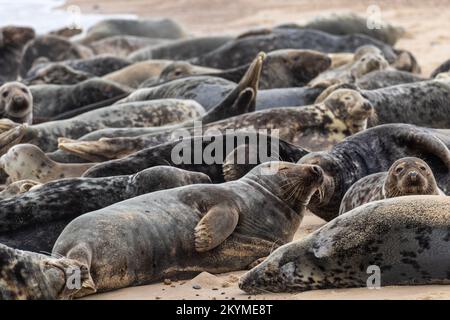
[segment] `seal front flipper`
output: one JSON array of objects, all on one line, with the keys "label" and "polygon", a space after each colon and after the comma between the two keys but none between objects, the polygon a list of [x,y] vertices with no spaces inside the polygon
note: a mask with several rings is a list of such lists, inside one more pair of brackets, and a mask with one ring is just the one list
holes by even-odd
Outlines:
[{"label": "seal front flipper", "polygon": [[195,247],[197,252],[205,252],[214,248],[221,244],[226,238],[232,234],[239,220],[239,214],[237,210],[225,205],[216,205],[209,210],[206,214],[199,222],[195,228]]}]

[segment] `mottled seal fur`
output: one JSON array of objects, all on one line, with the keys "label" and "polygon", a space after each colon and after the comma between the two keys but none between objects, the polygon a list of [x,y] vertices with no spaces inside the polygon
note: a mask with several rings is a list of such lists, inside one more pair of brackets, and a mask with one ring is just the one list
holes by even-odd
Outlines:
[{"label": "mottled seal fur", "polygon": [[177,39],[185,36],[185,35],[181,27],[174,21],[170,19],[165,18],[163,19],[141,19],[137,20],[123,19],[107,19],[100,21],[87,30],[86,36],[80,40],[81,43],[88,44],[98,40],[113,36],[122,35],[139,36],[151,38]]},{"label": "mottled seal fur", "polygon": [[[218,135],[190,137],[182,140],[171,142],[142,150],[121,159],[103,162],[96,165],[84,173],[84,177],[102,177],[135,173],[147,168],[163,164],[179,167],[188,170],[206,173],[215,184],[238,179],[245,175],[250,169],[267,160],[292,162],[296,162],[309,152],[309,151],[272,136],[251,132],[237,132]],[[249,150],[244,153],[245,157],[249,154],[256,155],[256,159],[246,158],[243,162],[229,161],[229,157],[238,151],[243,146],[249,146]],[[214,162],[209,161],[202,156],[201,161],[195,161],[195,156],[207,154],[214,151]],[[99,155],[95,160],[101,161],[106,160]]]},{"label": "mottled seal fur", "polygon": [[357,208],[335,219],[302,240],[288,244],[276,250],[262,263],[241,277],[239,287],[247,293],[280,292],[296,292],[316,289],[362,287],[375,284],[368,278],[374,274],[374,267],[379,268],[380,286],[401,285],[449,284],[450,264],[449,240],[450,228],[450,198],[441,196],[414,196],[396,198],[373,202]]},{"label": "mottled seal fur", "polygon": [[126,58],[133,52],[145,47],[152,47],[172,42],[173,40],[168,39],[156,38],[151,38],[134,36],[122,35],[118,35],[101,39],[93,42],[88,45],[97,55],[104,54],[111,54],[117,57]]},{"label": "mottled seal fur", "polygon": [[366,90],[374,90],[387,87],[403,84],[418,82],[427,80],[427,78],[408,72],[397,70],[381,70],[371,72],[357,79],[355,83],[357,87]]},{"label": "mottled seal fur", "polygon": [[423,160],[415,157],[408,157],[397,160],[391,167],[388,172],[382,172],[366,176],[358,181],[345,193],[340,206],[339,214],[342,214],[368,202],[401,196],[416,195],[445,195],[438,187],[431,169]]},{"label": "mottled seal fur", "polygon": [[21,61],[22,51],[26,43],[36,37],[33,28],[13,26],[5,26],[0,29],[0,85],[6,82],[17,80]]},{"label": "mottled seal fur", "polygon": [[39,188],[42,184],[33,180],[20,180],[7,185],[0,193],[0,199],[4,199],[14,197],[20,194]]},{"label": "mottled seal fur", "polygon": [[87,178],[68,178],[47,183],[11,198],[1,200],[0,214],[1,218],[0,229],[0,242],[15,248],[40,252],[50,252],[56,240],[66,225],[75,218],[85,213],[100,209],[115,203],[147,193],[193,184],[210,183],[209,177],[201,173],[191,172],[176,168],[164,166],[159,166],[129,175],[95,179]]},{"label": "mottled seal fur", "polygon": [[396,160],[405,157],[417,157],[425,161],[432,169],[438,185],[446,194],[450,194],[450,177],[449,173],[450,165],[450,135],[443,134],[436,130],[418,127],[406,124],[387,124],[368,129],[352,136],[337,144],[329,152],[313,152],[300,159],[299,163],[308,163],[321,166],[325,173],[324,182],[318,192],[314,196],[308,206],[310,211],[327,221],[331,220],[337,216],[342,199],[349,188],[360,179],[370,174],[387,171]]},{"label": "mottled seal fur", "polygon": [[[53,298],[69,298],[131,286],[145,284],[165,278],[183,277],[204,271],[212,273],[220,273],[243,269],[256,260],[267,255],[278,246],[291,241],[303,217],[305,205],[322,180],[322,172],[319,167],[281,162],[270,162],[256,167],[240,180],[217,185],[201,184],[182,187],[142,195],[78,217],[65,228],[55,243],[52,254],[62,258],[41,257],[48,262],[42,272],[49,274],[48,283],[50,287],[59,287],[65,280],[67,266],[82,267],[82,289],[69,290],[65,289]],[[271,174],[267,174],[268,169],[277,169]]]},{"label": "mottled seal fur", "polygon": [[34,116],[42,118],[51,118],[60,114],[101,101],[120,96],[130,92],[130,89],[113,82],[99,78],[90,78],[90,79],[71,85],[66,85],[46,84],[29,86],[34,99]]},{"label": "mottled seal fur", "polygon": [[55,150],[57,146],[57,138],[64,137],[75,139],[93,131],[105,128],[136,127],[148,127],[159,126],[174,122],[181,122],[188,119],[196,118],[204,113],[204,108],[194,101],[188,100],[182,100],[166,99],[164,100],[158,100],[137,102],[110,106],[91,111],[70,119],[48,122],[36,125],[27,126],[8,123],[4,124],[5,129],[10,129],[0,135],[0,154],[3,154],[10,146],[20,143],[30,143],[36,145],[46,152]]},{"label": "mottled seal fur", "polygon": [[57,163],[46,156],[44,152],[35,145],[27,144],[18,144],[9,149],[7,153],[0,157],[0,167],[5,171],[9,178],[9,182],[15,182],[26,179],[43,183],[54,180],[70,177],[79,177],[88,169],[95,164],[73,164]]},{"label": "mottled seal fur", "polygon": [[21,83],[17,82],[8,82],[1,86],[0,87],[0,118],[7,118],[15,122],[20,123],[24,123],[31,124],[33,120],[33,97],[31,92],[29,88]]},{"label": "mottled seal fur", "polygon": [[128,57],[131,61],[136,62],[152,59],[184,60],[188,60],[212,51],[218,48],[232,39],[232,37],[224,36],[213,36],[209,37],[199,37],[191,39],[183,39],[153,47],[143,48],[132,53]]},{"label": "mottled seal fur", "polygon": [[45,65],[34,72],[32,76],[28,76],[21,81],[27,85],[49,84],[60,85],[71,85],[79,83],[84,81],[95,76],[87,72],[76,70],[62,63],[50,63]]},{"label": "mottled seal fur", "polygon": [[[373,113],[373,109],[370,103],[355,91],[342,89],[334,92],[323,103],[310,106],[275,108],[249,113],[210,123],[202,126],[201,131],[206,132],[224,132],[228,129],[237,130],[249,130],[279,129],[279,138],[311,150],[324,150],[329,148],[346,137],[366,128],[367,120]],[[183,130],[168,130],[150,134],[133,137],[113,138],[103,138],[97,141],[72,141],[60,143],[59,148],[82,157],[91,157],[96,155],[116,157],[118,155],[124,156],[148,147],[175,140],[186,136],[197,135],[199,129],[194,127]]]},{"label": "mottled seal fur", "polygon": [[287,28],[281,29],[274,29],[271,33],[240,38],[230,41],[222,46],[211,52],[197,58],[190,60],[193,64],[222,69],[232,68],[249,63],[256,53],[260,51],[268,52],[280,49],[290,48],[291,49],[305,49],[314,50],[326,53],[345,52],[353,52],[363,45],[373,45],[381,49],[386,59],[390,62],[394,61],[396,56],[391,47],[379,41],[363,35],[356,35],[336,36],[319,31]]},{"label": "mottled seal fur", "polygon": [[88,58],[92,56],[92,51],[88,48],[72,42],[65,38],[53,35],[46,35],[42,36],[39,36],[28,42],[23,49],[23,52],[20,64],[20,73],[21,77],[26,77],[28,72],[32,67],[35,61],[39,58],[47,58],[47,60],[53,62],[67,60]]}]

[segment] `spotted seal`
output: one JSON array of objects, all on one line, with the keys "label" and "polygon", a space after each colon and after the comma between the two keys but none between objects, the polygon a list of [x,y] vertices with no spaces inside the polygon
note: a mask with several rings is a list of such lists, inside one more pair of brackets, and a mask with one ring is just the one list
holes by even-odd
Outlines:
[{"label": "spotted seal", "polygon": [[81,43],[88,44],[98,40],[113,36],[122,35],[139,36],[151,38],[176,39],[184,37],[185,34],[181,27],[175,21],[165,18],[163,19],[141,19],[137,20],[125,19],[105,19],[95,24],[87,30],[87,32],[84,38],[80,40]]},{"label": "spotted seal", "polygon": [[6,82],[17,80],[19,73],[22,51],[27,42],[31,40],[35,37],[35,32],[32,28],[13,26],[5,26],[0,28],[0,85]]},{"label": "spotted seal", "polygon": [[14,182],[7,185],[0,193],[0,199],[4,199],[14,197],[20,194],[25,193],[31,190],[34,190],[40,187],[42,184],[33,180],[21,180]]},{"label": "spotted seal", "polygon": [[342,214],[368,202],[389,198],[412,195],[445,195],[437,186],[432,170],[423,160],[415,157],[407,157],[398,160],[392,164],[388,172],[383,172],[370,175],[363,178],[357,182],[345,193],[340,206],[339,214]]},{"label": "spotted seal", "polygon": [[33,85],[45,84],[64,85],[71,85],[79,83],[84,81],[93,77],[93,75],[87,72],[76,70],[64,64],[60,63],[51,63],[44,66],[35,72],[33,76],[29,76],[21,81],[28,86]]},{"label": "spotted seal", "polygon": [[[291,241],[304,215],[305,205],[322,180],[322,171],[319,167],[281,162],[270,162],[256,167],[240,180],[219,184],[198,184],[146,194],[80,216],[67,225],[55,243],[52,253],[56,258],[41,256],[46,263],[36,258],[36,264],[43,266],[41,271],[48,275],[48,286],[58,289],[59,294],[53,298],[69,298],[136,285],[145,284],[165,278],[183,277],[204,271],[212,273],[219,273],[243,269],[258,259],[268,254],[278,246]],[[71,290],[64,286],[67,271],[70,266],[82,268],[81,288]],[[266,174],[273,169],[272,174]]]},{"label": "spotted seal", "polygon": [[[1,200],[0,215],[2,219],[0,226],[0,243],[19,249],[41,252],[50,252],[56,240],[66,225],[75,218],[85,213],[100,209],[115,203],[147,193],[194,184],[205,184],[210,183],[209,177],[201,173],[188,171],[172,167],[158,166],[130,175],[95,179],[87,178],[68,178],[46,183],[32,188],[27,193],[23,193],[11,198]],[[22,183],[21,187],[29,187]]]},{"label": "spotted seal", "polygon": [[167,99],[161,100],[146,101],[110,106],[91,111],[70,119],[47,122],[30,126],[19,125],[10,122],[0,121],[0,129],[7,130],[0,135],[0,154],[4,153],[13,145],[26,142],[36,145],[46,152],[55,150],[57,146],[57,138],[64,137],[75,139],[93,131],[104,128],[113,127],[151,127],[196,118],[204,113],[204,108],[194,101],[188,100],[181,100]]},{"label": "spotted seal", "polygon": [[31,92],[28,87],[18,82],[8,82],[1,86],[0,87],[0,118],[7,118],[15,122],[22,123],[26,123],[31,124],[33,121],[33,97]]},{"label": "spotted seal", "polygon": [[[232,37],[226,36],[209,36],[207,37],[198,37],[190,39],[183,39],[160,45],[141,49],[131,53],[128,57],[131,61],[136,62],[152,59],[184,60],[187,60],[204,54],[212,51],[218,48],[232,39]],[[259,52],[255,52],[256,55]]]},{"label": "spotted seal", "polygon": [[262,263],[241,277],[239,287],[247,293],[278,292],[296,292],[316,289],[362,287],[375,284],[369,278],[378,268],[380,279],[380,285],[387,286],[392,285],[449,284],[450,260],[449,248],[450,216],[450,198],[441,196],[408,196],[377,201],[359,207],[335,219],[302,240],[285,245],[275,251]]},{"label": "spotted seal", "polygon": [[[370,103],[355,91],[342,89],[334,92],[323,103],[310,106],[275,108],[249,113],[210,123],[202,126],[203,132],[223,132],[228,129],[239,130],[279,129],[279,138],[311,150],[325,150],[348,136],[365,129],[367,124],[367,119],[373,114],[373,109]],[[80,157],[91,157],[96,155],[117,157],[117,155],[124,156],[148,147],[175,140],[198,133],[198,128],[193,127],[182,130],[166,130],[155,133],[133,137],[103,138],[97,141],[64,141],[59,144],[59,148],[75,154]]]},{"label": "spotted seal", "polygon": [[310,211],[327,221],[334,219],[338,214],[342,199],[349,188],[360,179],[371,174],[387,171],[396,160],[405,157],[417,157],[423,160],[429,165],[433,172],[439,188],[447,194],[450,194],[450,181],[449,177],[450,161],[450,136],[437,130],[418,127],[406,124],[387,124],[367,129],[348,138],[339,143],[327,152],[313,152],[300,159],[299,163],[307,163],[321,166],[325,173],[324,180],[319,192],[315,194],[308,206]]},{"label": "spotted seal", "polygon": [[345,52],[353,52],[363,45],[373,45],[381,49],[386,59],[390,62],[394,61],[396,56],[391,47],[379,41],[363,35],[356,35],[336,36],[315,30],[284,28],[282,29],[274,29],[268,34],[251,36],[240,38],[230,41],[222,46],[211,52],[190,60],[192,64],[211,67],[221,69],[227,69],[237,67],[250,62],[255,54],[260,51],[268,52],[280,49],[290,48],[291,49],[305,49],[314,50],[326,53]]},{"label": "spotted seal", "polygon": [[0,157],[0,166],[7,174],[10,182],[15,182],[26,179],[42,183],[68,177],[79,177],[88,169],[95,164],[70,164],[58,163],[48,158],[37,146],[29,144],[18,144],[9,149],[7,153]]}]

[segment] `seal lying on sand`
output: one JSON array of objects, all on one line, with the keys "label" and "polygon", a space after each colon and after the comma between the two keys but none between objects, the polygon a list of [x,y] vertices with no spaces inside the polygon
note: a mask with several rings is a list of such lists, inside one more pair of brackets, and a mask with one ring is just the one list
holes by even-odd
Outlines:
[{"label": "seal lying on sand", "polygon": [[260,51],[268,52],[280,49],[290,48],[291,49],[305,49],[314,50],[326,53],[341,52],[353,52],[363,45],[373,45],[381,49],[385,57],[389,62],[393,62],[396,56],[391,47],[381,42],[362,35],[335,36],[319,31],[314,30],[288,29],[273,29],[271,33],[240,38],[230,41],[222,46],[211,52],[189,61],[194,64],[221,69],[227,69],[237,67],[249,63],[256,53]]},{"label": "seal lying on sand", "polygon": [[387,286],[392,285],[450,284],[449,274],[450,270],[449,236],[450,228],[450,198],[441,196],[408,196],[373,202],[357,208],[335,219],[302,240],[285,245],[275,251],[262,263],[241,277],[239,287],[247,293],[282,292],[295,292],[316,289],[362,287],[377,285],[373,280],[374,271],[379,270],[379,285]]},{"label": "seal lying on sand", "polygon": [[[256,130],[279,129],[279,138],[311,150],[325,150],[350,135],[365,129],[367,124],[367,119],[373,114],[373,109],[370,103],[355,91],[342,89],[334,92],[323,103],[309,106],[297,107],[274,108],[256,112],[249,113],[204,125],[200,129],[204,132],[223,132],[228,129],[239,130]],[[142,149],[188,136],[197,135],[200,128],[192,127],[181,130],[168,130],[150,134],[133,137],[113,138],[103,138],[97,141],[63,141],[58,145],[60,149],[73,153],[80,157],[91,157],[97,155],[114,157],[127,155]]]},{"label": "seal lying on sand", "polygon": [[134,36],[124,35],[118,35],[101,39],[88,44],[89,47],[93,50],[96,55],[107,54],[111,54],[117,57],[126,58],[132,53],[142,48],[147,47],[152,47],[164,44],[167,44],[175,40],[156,38],[151,38]]},{"label": "seal lying on sand", "polygon": [[79,42],[86,44],[108,37],[120,35],[140,36],[144,37],[153,38],[178,39],[184,37],[184,33],[181,27],[174,21],[170,19],[165,18],[163,19],[141,19],[137,20],[123,19],[106,19],[97,23],[88,29],[86,36]]},{"label": "seal lying on sand", "polygon": [[[284,49],[270,52],[264,61],[263,70],[260,81],[260,89],[299,87],[307,84],[314,78],[330,67],[331,63],[331,59],[325,54],[316,51],[308,50],[302,50]],[[176,62],[164,68],[159,78],[159,82],[169,81],[177,78],[202,72],[201,67],[193,66],[185,62]],[[214,70],[210,75],[223,78],[237,83],[249,66],[246,65],[224,71]],[[207,69],[202,73],[208,73]]]},{"label": "seal lying on sand", "polygon": [[24,78],[26,77],[28,72],[32,67],[35,61],[39,58],[47,58],[48,61],[52,62],[75,59],[82,59],[90,57],[93,55],[92,51],[88,48],[70,41],[65,38],[52,35],[47,35],[43,36],[39,36],[27,43],[24,48],[20,65],[20,75]]},{"label": "seal lying on sand", "polygon": [[391,167],[388,172],[383,172],[370,175],[363,178],[357,182],[345,193],[340,206],[339,214],[342,214],[366,203],[378,200],[402,196],[415,195],[445,195],[437,186],[432,170],[423,160],[413,157],[408,157],[397,160]]},{"label": "seal lying on sand", "polygon": [[33,120],[33,97],[31,92],[28,87],[18,82],[10,82],[0,86],[0,118],[7,118],[15,122],[19,123],[23,123],[32,124]]},{"label": "seal lying on sand", "polygon": [[[218,183],[235,180],[242,177],[251,169],[262,162],[275,161],[297,162],[302,157],[306,155],[309,151],[296,146],[275,137],[252,132],[238,132],[218,135],[206,136],[198,136],[168,143],[145,149],[118,160],[113,160],[97,164],[84,173],[84,177],[103,177],[136,173],[147,168],[163,164],[175,166],[192,171],[202,172],[208,175],[214,183]],[[236,153],[243,157],[241,161],[230,159]],[[99,155],[95,161],[102,161]],[[202,155],[201,159],[196,159],[200,153]],[[210,161],[209,155],[215,160]],[[245,145],[248,150],[242,149]]]},{"label": "seal lying on sand", "polygon": [[[67,226],[56,241],[52,254],[61,258],[40,256],[43,260],[36,258],[36,269],[43,265],[42,270],[48,277],[48,286],[59,288],[57,298],[71,298],[125,287],[145,284],[165,278],[183,277],[204,271],[212,273],[220,273],[243,269],[258,259],[267,255],[278,246],[291,241],[303,217],[306,203],[322,181],[322,171],[319,167],[280,162],[270,162],[256,167],[240,180],[217,185],[193,185],[151,193],[130,199],[78,217]],[[71,290],[64,286],[70,267],[82,267],[82,288]]]},{"label": "seal lying on sand", "polygon": [[50,118],[71,110],[112,98],[125,95],[129,93],[129,89],[113,82],[97,78],[92,78],[85,81],[71,85],[60,85],[50,84],[30,86],[30,90],[34,99],[34,116],[41,118]]},{"label": "seal lying on sand", "polygon": [[450,177],[449,173],[450,167],[450,135],[441,134],[438,130],[428,129],[405,124],[391,124],[374,127],[349,137],[335,146],[329,152],[313,152],[300,159],[299,163],[307,163],[321,166],[325,173],[324,180],[319,192],[315,194],[308,206],[309,210],[325,220],[329,221],[337,216],[342,199],[349,188],[360,179],[371,174],[380,172],[387,171],[396,160],[405,157],[417,157],[425,161],[432,169],[438,185],[446,194],[450,194]]},{"label": "seal lying on sand", "polygon": [[95,164],[72,164],[58,163],[50,159],[36,146],[29,144],[18,144],[9,149],[7,153],[0,157],[0,166],[7,174],[10,182],[15,182],[26,179],[42,183],[54,180],[70,177],[79,177],[88,169]]},{"label": "seal lying on sand", "polygon": [[115,203],[147,193],[193,184],[210,183],[209,177],[201,173],[191,172],[176,168],[163,166],[158,166],[132,175],[103,178],[98,179],[82,178],[64,179],[47,183],[34,188],[24,194],[11,198],[1,200],[0,217],[0,243],[19,249],[41,252],[50,252],[56,240],[66,225],[75,218],[85,213],[100,209]]},{"label": "seal lying on sand", "polygon": [[1,28],[0,29],[0,85],[6,82],[17,80],[21,60],[22,50],[26,43],[35,37],[34,29],[26,27],[6,26]]},{"label": "seal lying on sand", "polygon": [[152,59],[186,60],[199,56],[212,51],[218,48],[232,39],[232,37],[226,36],[210,36],[208,37],[198,37],[191,39],[183,39],[164,44],[154,47],[143,48],[129,55],[129,59],[134,62],[137,62]]},{"label": "seal lying on sand", "polygon": [[57,146],[57,139],[60,137],[66,137],[74,139],[78,138],[86,134],[99,129],[111,127],[145,127],[158,126],[174,122],[178,122],[193,118],[196,118],[204,113],[204,109],[196,101],[167,99],[161,100],[145,101],[119,105],[114,105],[88,112],[76,117],[65,120],[53,121],[31,126],[18,125],[10,122],[0,121],[0,129],[4,129],[9,130],[0,134],[0,154],[4,153],[13,145],[23,142],[27,142],[36,145],[46,152],[55,150]]}]

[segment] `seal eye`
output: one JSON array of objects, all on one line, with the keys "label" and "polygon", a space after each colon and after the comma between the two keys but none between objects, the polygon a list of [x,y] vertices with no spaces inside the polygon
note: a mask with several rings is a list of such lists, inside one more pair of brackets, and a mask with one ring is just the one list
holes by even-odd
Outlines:
[{"label": "seal eye", "polygon": [[9,92],[8,91],[4,91],[6,92],[3,92],[2,96],[5,98],[8,96]]},{"label": "seal eye", "polygon": [[344,99],[344,100],[349,101],[352,99],[351,96],[346,96]]},{"label": "seal eye", "polygon": [[397,167],[395,170],[396,173],[399,174],[403,171],[403,167]]},{"label": "seal eye", "polygon": [[423,171],[426,171],[426,168],[424,166],[420,166],[419,169]]},{"label": "seal eye", "polygon": [[21,91],[26,94],[28,93],[26,89],[25,88],[21,88]]}]

